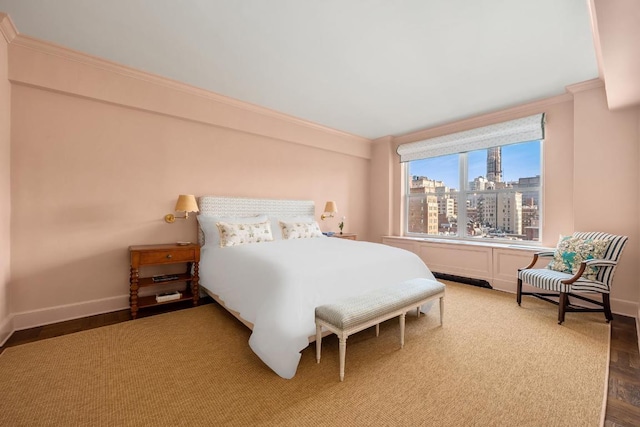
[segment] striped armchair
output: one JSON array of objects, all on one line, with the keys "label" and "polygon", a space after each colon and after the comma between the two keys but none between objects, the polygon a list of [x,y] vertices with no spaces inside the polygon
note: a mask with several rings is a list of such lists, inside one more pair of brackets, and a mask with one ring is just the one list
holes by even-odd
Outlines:
[{"label": "striped armchair", "polygon": [[[566,312],[604,312],[607,323],[613,319],[610,306],[610,290],[615,270],[624,247],[627,243],[628,237],[599,232],[576,232],[571,236],[580,239],[605,240],[609,241],[604,250],[604,255],[599,259],[587,259],[581,262],[575,274],[550,269],[551,263],[544,269],[532,269],[540,257],[554,257],[555,251],[536,253],[528,266],[518,270],[517,295],[517,304],[521,305],[523,295],[530,295],[559,306],[558,319],[559,325],[564,322]],[[590,308],[572,305],[569,299],[571,297],[586,301],[602,308]],[[523,282],[542,290],[551,292],[522,292],[522,286]],[[602,301],[595,300],[575,293],[576,292],[593,294],[598,293],[602,295]],[[591,270],[591,277],[586,273]],[[595,266],[596,270],[588,269]]]}]

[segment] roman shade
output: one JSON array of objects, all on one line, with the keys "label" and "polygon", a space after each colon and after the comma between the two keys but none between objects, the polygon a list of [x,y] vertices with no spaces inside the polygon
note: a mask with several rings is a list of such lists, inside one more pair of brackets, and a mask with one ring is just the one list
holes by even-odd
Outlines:
[{"label": "roman shade", "polygon": [[457,153],[465,152],[516,143],[540,140],[544,139],[544,113],[518,119],[442,136],[399,145],[397,149],[401,162],[405,162]]}]

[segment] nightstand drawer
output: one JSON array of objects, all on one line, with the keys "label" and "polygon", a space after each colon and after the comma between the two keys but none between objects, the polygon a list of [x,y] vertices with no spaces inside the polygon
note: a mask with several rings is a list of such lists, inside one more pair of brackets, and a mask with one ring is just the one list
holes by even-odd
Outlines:
[{"label": "nightstand drawer", "polygon": [[140,263],[141,265],[179,262],[194,261],[194,252],[191,248],[190,250],[165,250],[142,252],[140,255]]}]

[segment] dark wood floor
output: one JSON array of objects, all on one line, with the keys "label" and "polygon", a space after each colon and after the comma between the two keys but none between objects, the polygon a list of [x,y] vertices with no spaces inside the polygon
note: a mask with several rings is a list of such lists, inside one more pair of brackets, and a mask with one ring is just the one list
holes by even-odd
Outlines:
[{"label": "dark wood floor", "polygon": [[[612,324],[608,398],[606,410],[605,427],[640,427],[640,355],[637,338],[635,319],[618,315],[614,315]],[[0,354],[5,348],[26,343],[126,321],[130,319],[128,309],[44,326],[15,332],[0,350]],[[191,306],[190,302],[186,302],[159,306],[139,311],[139,317],[144,317],[164,312],[187,308]],[[207,304],[213,301],[209,298],[203,298],[200,304]]]},{"label": "dark wood floor", "polygon": [[640,356],[635,318],[614,315],[612,323],[609,375],[609,385],[605,423],[605,427],[627,426],[632,427],[640,426]]}]

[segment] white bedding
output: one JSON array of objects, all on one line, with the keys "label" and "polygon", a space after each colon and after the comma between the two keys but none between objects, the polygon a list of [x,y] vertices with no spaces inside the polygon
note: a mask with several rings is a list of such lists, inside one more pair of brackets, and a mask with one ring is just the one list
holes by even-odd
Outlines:
[{"label": "white bedding", "polygon": [[301,356],[299,352],[308,345],[308,337],[315,334],[314,307],[346,297],[357,295],[365,291],[399,283],[405,280],[420,277],[436,280],[433,275],[419,257],[408,251],[380,244],[342,239],[321,237],[308,239],[284,240],[222,248],[205,245],[202,249],[200,267],[200,285],[219,296],[228,308],[239,312],[241,317],[255,325],[249,341],[250,347],[264,362],[280,376],[288,379],[294,376]]}]

